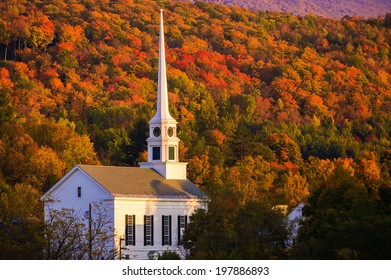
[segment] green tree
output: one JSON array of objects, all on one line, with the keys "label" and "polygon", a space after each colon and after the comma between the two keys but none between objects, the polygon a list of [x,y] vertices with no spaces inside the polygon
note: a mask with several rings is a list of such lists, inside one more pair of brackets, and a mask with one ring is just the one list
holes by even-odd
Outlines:
[{"label": "green tree", "polygon": [[243,205],[240,205],[238,195],[228,188],[216,185],[212,188],[209,186],[213,193],[207,209],[199,209],[192,215],[184,236],[184,246],[189,252],[189,258],[194,259],[274,259],[283,258],[285,253],[285,241],[287,237],[287,230],[285,224],[283,215],[278,211],[273,209],[269,203],[263,200],[256,200],[250,201]]},{"label": "green tree", "polygon": [[238,257],[242,259],[280,259],[285,257],[285,242],[287,238],[288,231],[284,221],[284,217],[282,213],[273,209],[271,205],[269,205],[263,201],[253,201],[245,205],[238,213],[235,222],[235,231],[237,234],[237,245]]},{"label": "green tree", "polygon": [[42,220],[43,208],[39,198],[41,194],[36,189],[29,185],[25,184],[17,184],[14,186],[8,186],[3,184],[3,188],[0,192],[0,246],[3,250],[0,250],[0,259],[19,259],[23,260],[30,259],[41,259],[43,250],[44,242],[42,229],[43,225]]},{"label": "green tree", "polygon": [[184,246],[189,252],[189,259],[235,259],[237,255],[235,242],[236,236],[233,225],[233,219],[237,211],[234,196],[235,195],[226,190],[216,190],[214,191],[220,195],[208,203],[208,210],[203,209],[199,209],[192,215],[184,236]]},{"label": "green tree", "polygon": [[295,247],[296,257],[307,259],[390,259],[391,242],[388,237],[391,233],[391,217],[387,200],[390,192],[388,187],[384,188],[380,197],[375,197],[354,177],[350,171],[337,166],[330,181],[321,184],[308,199],[308,205],[304,208],[305,220],[299,231],[297,242]]},{"label": "green tree", "polygon": [[174,251],[169,250],[165,250],[161,255],[159,253],[158,260],[181,260],[180,256]]}]

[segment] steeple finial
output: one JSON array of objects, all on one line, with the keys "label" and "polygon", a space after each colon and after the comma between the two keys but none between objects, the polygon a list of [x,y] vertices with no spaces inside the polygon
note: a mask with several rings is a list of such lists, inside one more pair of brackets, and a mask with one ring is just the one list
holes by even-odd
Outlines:
[{"label": "steeple finial", "polygon": [[150,123],[159,123],[162,121],[175,121],[171,115],[169,111],[168,95],[167,82],[166,68],[165,47],[164,35],[163,16],[163,9],[160,9],[160,25],[159,48],[159,53],[158,76],[158,89],[157,108],[155,116],[151,119]]}]

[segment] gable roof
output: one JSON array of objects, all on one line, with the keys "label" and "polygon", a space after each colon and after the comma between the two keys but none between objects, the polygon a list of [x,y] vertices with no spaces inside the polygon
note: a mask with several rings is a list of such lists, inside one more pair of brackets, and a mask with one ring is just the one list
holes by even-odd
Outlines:
[{"label": "gable roof", "polygon": [[166,179],[157,172],[152,169],[147,168],[129,167],[106,166],[88,165],[78,165],[79,168],[109,192],[116,197],[132,197],[167,198],[174,198],[181,199],[185,198],[196,199],[202,197],[206,197],[206,194],[189,180],[178,180]]}]

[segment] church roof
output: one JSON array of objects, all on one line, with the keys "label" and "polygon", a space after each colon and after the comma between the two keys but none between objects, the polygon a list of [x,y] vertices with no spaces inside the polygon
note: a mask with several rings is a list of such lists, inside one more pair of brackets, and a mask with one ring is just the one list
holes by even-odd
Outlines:
[{"label": "church roof", "polygon": [[189,180],[180,180],[166,179],[157,172],[152,169],[145,168],[131,167],[103,166],[91,165],[79,165],[77,166],[100,185],[116,197],[165,198],[172,198],[181,199],[186,198],[197,199],[201,197],[206,197],[205,193]]}]

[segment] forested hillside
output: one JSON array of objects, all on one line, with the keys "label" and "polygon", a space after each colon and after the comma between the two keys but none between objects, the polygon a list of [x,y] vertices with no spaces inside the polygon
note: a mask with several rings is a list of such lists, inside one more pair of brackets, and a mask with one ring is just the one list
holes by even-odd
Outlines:
[{"label": "forested hillside", "polygon": [[[388,0],[359,0],[361,1],[353,0],[282,0],[278,1],[272,0],[261,0],[263,1],[255,0],[200,0],[204,2],[210,2],[228,5],[235,5],[253,10],[274,11],[290,13],[296,15],[303,15],[301,16],[312,14],[329,18],[341,19],[345,16],[359,16],[365,18],[383,16],[391,12],[391,2]],[[196,2],[198,0],[183,0],[186,1]]]},{"label": "forested hillside", "polygon": [[[208,249],[209,254],[219,252],[221,257],[259,258],[286,257],[279,247],[276,252],[243,256],[236,253],[246,247],[232,248],[236,237],[231,225],[236,224],[238,231],[248,222],[233,220],[241,213],[260,213],[257,202],[271,205],[286,204],[290,209],[310,196],[311,206],[323,204],[314,198],[327,200],[321,191],[346,185],[360,189],[360,198],[352,198],[352,191],[345,191],[352,204],[339,207],[345,217],[352,217],[364,209],[374,209],[370,215],[383,217],[373,231],[390,229],[391,147],[391,16],[373,19],[345,18],[340,21],[313,16],[300,17],[274,12],[261,12],[214,4],[154,1],[43,0],[39,1],[14,0],[0,3],[0,219],[2,234],[0,245],[15,253],[1,257],[25,258],[38,257],[19,248],[31,246],[31,251],[37,250],[34,237],[20,233],[29,240],[10,242],[16,235],[10,218],[18,216],[21,221],[41,216],[39,197],[77,163],[133,166],[146,159],[146,142],[149,120],[154,114],[157,91],[158,33],[160,7],[164,8],[170,111],[179,124],[180,159],[189,162],[187,177],[216,198],[214,211],[222,211],[224,218],[218,221],[222,236],[208,237],[229,243],[213,243],[229,249],[226,254],[221,253],[221,247]],[[357,244],[345,248],[343,242],[333,252],[321,255],[309,254],[313,248],[300,248],[298,256],[308,258],[365,257],[374,258],[380,254],[361,254]],[[211,258],[201,247],[192,257]],[[341,235],[360,229],[346,227]],[[377,237],[379,243],[389,239]],[[311,239],[310,227],[306,236]]]}]

